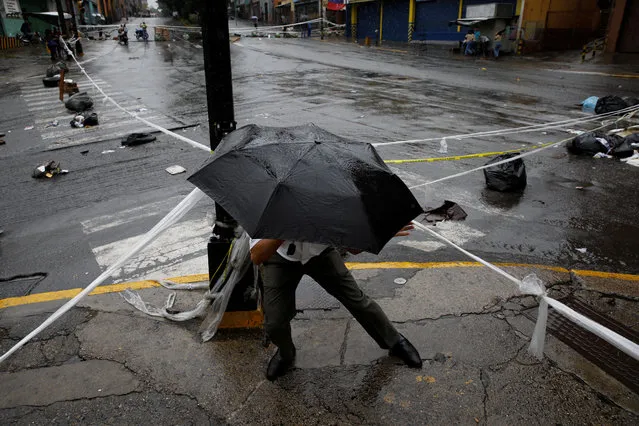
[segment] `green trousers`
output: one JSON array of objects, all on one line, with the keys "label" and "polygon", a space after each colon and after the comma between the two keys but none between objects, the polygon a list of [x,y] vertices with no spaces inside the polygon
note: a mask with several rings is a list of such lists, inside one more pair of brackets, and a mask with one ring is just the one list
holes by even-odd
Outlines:
[{"label": "green trousers", "polygon": [[264,285],[263,306],[265,317],[264,327],[270,339],[280,350],[282,357],[291,357],[295,354],[292,340],[290,322],[296,314],[295,299],[296,289],[303,275],[308,275],[347,308],[356,319],[381,348],[388,349],[395,345],[400,339],[400,335],[378,304],[365,294],[359,287],[350,272],[346,267],[338,251],[333,248],[329,248],[305,264],[289,261],[276,253],[262,265],[261,270]]}]

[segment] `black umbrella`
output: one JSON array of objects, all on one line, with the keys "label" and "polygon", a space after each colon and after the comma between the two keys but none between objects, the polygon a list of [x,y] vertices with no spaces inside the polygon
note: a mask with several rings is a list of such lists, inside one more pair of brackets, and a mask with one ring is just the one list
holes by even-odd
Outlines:
[{"label": "black umbrella", "polygon": [[313,125],[286,128],[264,127],[249,125],[233,132],[224,138],[211,159],[188,179],[228,211],[253,238],[271,238],[319,243],[368,251],[377,254],[399,229],[423,211],[412,194],[399,177],[393,174],[369,143],[360,143],[342,138]]}]

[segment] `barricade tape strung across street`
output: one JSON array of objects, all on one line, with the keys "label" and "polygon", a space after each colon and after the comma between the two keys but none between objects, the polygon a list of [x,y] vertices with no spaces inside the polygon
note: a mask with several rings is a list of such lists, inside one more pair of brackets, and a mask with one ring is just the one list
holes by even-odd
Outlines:
[{"label": "barricade tape strung across street", "polygon": [[83,290],[57,310],[40,325],[0,357],[0,364],[5,360],[74,306],[121,267],[132,257],[141,251],[167,229],[174,224],[196,205],[205,195],[203,192],[196,188],[150,230],[140,238],[140,240],[124,255],[120,258],[99,276]]},{"label": "barricade tape strung across street", "polygon": [[450,161],[464,160],[467,159],[481,158],[520,152],[557,144],[557,142],[550,142],[545,144],[528,147],[521,149],[516,149],[504,151],[487,152],[454,156],[438,157],[411,159],[383,160],[387,164],[395,164],[418,163],[427,162]]},{"label": "barricade tape strung across street", "polygon": [[[482,170],[493,167],[535,154],[569,141],[574,138],[570,137],[557,142],[554,142],[541,147],[500,161],[485,165],[465,171],[451,175],[438,179],[409,187],[410,190],[430,185],[463,176]],[[590,131],[593,132],[603,129],[632,115],[639,107],[633,107],[633,111],[619,118],[612,123],[604,124]]]},{"label": "barricade tape strung across street", "polygon": [[141,122],[163,133],[176,138],[197,148],[210,152],[210,147],[185,137],[153,123],[139,116],[134,112],[129,111],[118,104],[115,100],[108,96],[92,78],[78,61],[73,52],[69,48],[64,40],[60,38],[61,43],[67,52],[75,62],[81,71],[89,80],[93,85],[104,97],[104,99],[109,101],[117,108]]},{"label": "barricade tape strung across street", "polygon": [[412,221],[413,226],[422,231],[429,234],[454,248],[470,258],[482,264],[516,284],[522,294],[530,294],[540,298],[540,306],[537,321],[528,351],[541,360],[543,355],[547,318],[548,314],[547,305],[551,306],[561,314],[583,328],[603,339],[635,359],[639,361],[639,345],[590,319],[582,315],[560,302],[547,296],[547,293],[541,280],[533,274],[531,274],[520,280],[494,265],[469,252],[438,233],[418,222]]},{"label": "barricade tape strung across street", "polygon": [[570,125],[581,124],[595,121],[599,121],[604,118],[638,110],[639,105],[635,105],[621,110],[597,115],[593,117],[585,117],[560,121],[543,123],[533,125],[490,131],[462,134],[440,137],[436,137],[421,139],[406,140],[387,142],[375,143],[371,144],[375,147],[403,144],[431,142],[443,139],[449,140],[454,139],[460,140],[470,138],[477,138],[485,136],[498,136],[558,129],[566,127]]},{"label": "barricade tape strung across street", "polygon": [[[229,27],[229,31],[231,34],[236,33],[263,31],[263,32],[270,31],[281,31],[285,28],[291,28],[298,27],[302,25],[317,23],[323,20],[321,18],[315,18],[315,19],[289,24],[265,26],[261,26],[257,28],[251,26],[243,27]],[[188,32],[197,32],[201,31],[201,27],[197,26],[188,26],[153,25],[156,28],[163,28]],[[342,24],[337,24],[323,18],[324,23],[330,26],[337,27],[346,27]]]}]

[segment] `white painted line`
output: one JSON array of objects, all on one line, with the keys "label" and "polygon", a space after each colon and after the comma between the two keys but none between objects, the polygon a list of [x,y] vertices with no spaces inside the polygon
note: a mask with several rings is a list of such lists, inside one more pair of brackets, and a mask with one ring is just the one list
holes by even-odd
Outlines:
[{"label": "white painted line", "polygon": [[[100,133],[114,128],[123,129],[130,127],[140,127],[140,123],[138,120],[131,118],[125,120],[121,120],[116,122],[106,123],[105,124],[98,114],[98,119],[101,124],[95,126],[91,126],[87,128],[71,128],[69,123],[59,123],[65,127],[61,128],[65,130],[55,130],[46,132],[40,135],[44,141],[51,139],[66,138],[74,136],[85,136],[92,133]],[[148,117],[148,119],[161,119],[165,117],[161,115],[155,115],[157,116]],[[60,129],[60,126],[47,129],[44,130],[56,129]]]},{"label": "white painted line", "polygon": [[[131,133],[152,132],[156,132],[157,129],[145,127],[142,123],[139,128],[131,127],[129,130],[122,132],[109,133],[105,134],[101,132],[97,132],[90,136],[84,138],[74,139],[58,140],[47,146],[47,149],[55,149],[80,145],[93,142],[97,142],[107,140],[117,140]],[[161,126],[167,128],[174,127],[176,123],[162,123]]]},{"label": "white painted line", "polygon": [[[183,221],[168,229],[154,241],[141,253],[133,258],[123,267],[112,275],[120,281],[141,277],[165,268],[178,265],[184,258],[201,257],[205,254],[208,240],[210,236],[211,228],[205,219]],[[103,268],[107,268],[131,249],[143,236],[139,235],[94,248],[93,252],[98,263]]]},{"label": "white painted line", "polygon": [[94,233],[99,232],[134,222],[140,219],[163,214],[168,211],[183,198],[180,196],[176,196],[164,200],[145,204],[121,211],[117,213],[100,216],[87,220],[81,222],[83,228],[83,232],[88,235]]},{"label": "white painted line", "polygon": [[[485,237],[484,233],[465,224],[460,222],[444,221],[437,224],[438,233],[444,236],[456,244],[461,246],[471,241]],[[433,252],[446,247],[446,245],[438,241],[430,240],[402,240],[397,243],[403,246],[417,249],[426,252]]]},{"label": "white painted line", "polygon": [[[31,107],[40,106],[50,104],[52,105],[57,104],[61,104],[64,102],[59,100],[58,93],[56,93],[55,96],[47,96],[47,100],[37,100],[37,98],[31,99],[24,99],[27,101],[27,105]],[[109,95],[110,96],[115,97],[113,96],[123,95],[123,92],[117,92]],[[65,101],[69,98],[65,96]]]},{"label": "white painted line", "polygon": [[[117,103],[126,108],[131,108],[134,110],[139,108],[143,108],[144,106],[135,103],[139,102],[134,99],[129,100],[125,100]],[[31,112],[35,112],[51,110],[52,108],[49,106],[40,106],[27,109]],[[94,99],[94,109],[99,106],[100,99]],[[60,101],[60,106],[64,109],[64,104]]]},{"label": "white painted line", "polygon": [[[105,111],[98,109],[94,108],[91,112],[97,112],[101,122],[103,120],[108,121],[111,119],[117,119],[122,120],[123,116],[129,118],[131,116],[119,110],[112,109]],[[76,114],[71,111],[65,110],[65,113],[61,113],[60,115],[54,117],[40,118],[35,120],[36,127],[39,124],[43,126],[52,121],[56,120],[70,120]],[[158,114],[155,111],[147,109],[147,111],[137,113],[140,117],[144,117],[149,116],[153,114]]]}]

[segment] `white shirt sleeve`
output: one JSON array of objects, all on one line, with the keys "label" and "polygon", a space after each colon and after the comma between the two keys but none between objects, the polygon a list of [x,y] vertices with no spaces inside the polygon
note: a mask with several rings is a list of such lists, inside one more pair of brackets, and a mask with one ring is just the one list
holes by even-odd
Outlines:
[{"label": "white shirt sleeve", "polygon": [[252,249],[256,244],[262,240],[263,239],[252,239],[251,237],[250,242],[250,249]]}]

